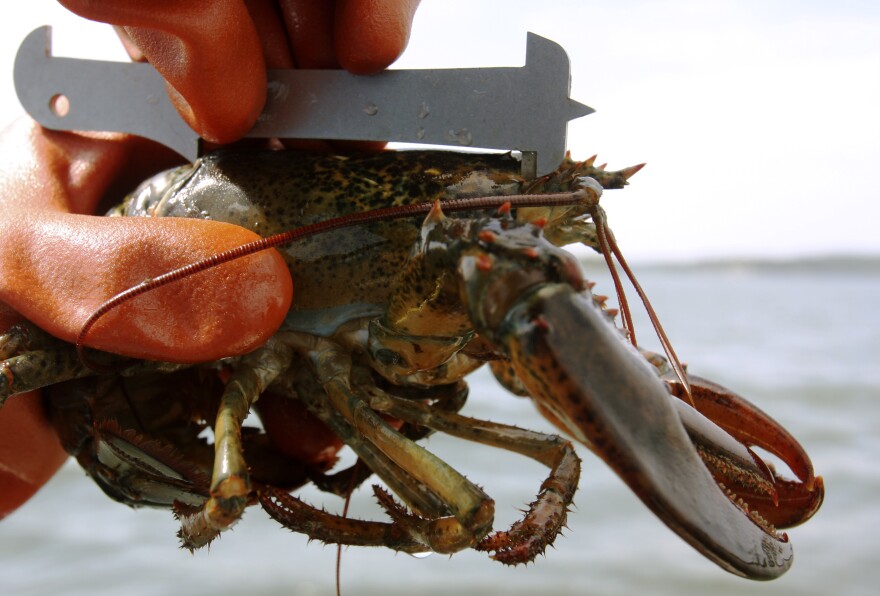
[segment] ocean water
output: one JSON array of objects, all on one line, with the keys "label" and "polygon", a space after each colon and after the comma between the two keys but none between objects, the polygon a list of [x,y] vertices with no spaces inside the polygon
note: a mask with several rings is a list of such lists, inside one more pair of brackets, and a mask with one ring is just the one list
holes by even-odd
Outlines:
[{"label": "ocean water", "polygon": [[[783,577],[767,584],[730,576],[690,548],[658,521],[600,461],[585,450],[582,479],[565,535],[531,566],[507,568],[476,552],[418,558],[385,550],[349,548],[342,552],[341,585],[344,594],[571,594],[755,594],[762,595],[875,594],[880,581],[880,311],[880,262],[833,260],[792,263],[717,263],[698,266],[644,266],[636,268],[679,354],[693,372],[734,388],[781,421],[805,445],[826,485],[826,503],[813,520],[788,532],[796,550],[793,568]],[[268,594],[311,595],[335,593],[336,550],[281,529],[257,508],[249,510],[240,524],[207,550],[191,555],[177,547],[175,522],[167,511],[133,510],[110,501],[70,462],[31,502],[0,524],[0,594]],[[530,460],[437,435],[427,446],[484,487],[496,499],[498,527],[511,522],[537,491],[546,471]],[[466,414],[548,430],[528,401],[505,394],[487,373],[474,376]],[[351,515],[381,518],[368,489],[356,492]],[[306,489],[303,498],[337,512],[342,507],[339,499]],[[642,344],[652,345],[644,317],[638,318]],[[612,288],[607,281],[599,282],[608,294]]]}]

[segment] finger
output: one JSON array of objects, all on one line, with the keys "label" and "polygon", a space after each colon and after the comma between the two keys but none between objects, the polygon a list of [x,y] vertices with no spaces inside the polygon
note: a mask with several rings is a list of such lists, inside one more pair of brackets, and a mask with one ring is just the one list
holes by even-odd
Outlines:
[{"label": "finger", "polygon": [[[142,146],[142,141],[118,134],[108,139],[94,139],[80,135],[43,131],[36,125],[17,124],[0,136],[0,195],[4,211],[0,223],[0,299],[49,332],[68,341],[75,340],[83,321],[101,302],[135,284],[173,268],[258,238],[250,231],[226,224],[197,220],[91,217],[63,213],[70,208],[93,204],[119,180],[112,175],[124,169],[129,149]],[[182,361],[215,360],[222,354],[240,353],[260,345],[276,329],[288,310],[292,290],[289,273],[278,252],[268,251],[207,272],[142,298],[112,314],[90,334],[92,346],[133,356]]]},{"label": "finger", "polygon": [[[333,20],[332,3],[305,1],[281,1],[280,5],[272,0],[246,0],[249,12],[260,34],[268,68],[293,68],[304,65],[314,68],[329,65],[335,68],[335,59],[332,55],[333,45],[330,38]],[[330,151],[334,147],[327,141],[304,139],[280,139],[276,141],[284,148],[302,151]],[[299,54],[298,58],[294,58],[294,48]]]},{"label": "finger", "polygon": [[202,137],[212,142],[225,143],[235,141],[251,129],[265,102],[266,84],[264,59],[259,37],[245,5],[239,0],[217,0],[206,7],[204,2],[159,0],[117,0],[113,2],[92,2],[88,0],[59,0],[69,9],[87,18],[122,26],[130,38],[165,79],[172,102],[190,126]]},{"label": "finger", "polygon": [[294,68],[295,64],[284,25],[281,11],[274,0],[245,0],[245,4],[258,33],[262,47],[266,67],[276,69],[287,69]]},{"label": "finger", "polygon": [[[298,66],[302,68],[333,68],[342,67],[356,74],[368,74],[380,71],[396,60],[406,47],[418,0],[375,1],[371,0],[341,0],[333,10],[332,3],[315,3],[308,0],[282,0],[282,9]],[[284,146],[291,149],[330,150],[342,152],[382,150],[387,143],[379,142],[283,140]]]},{"label": "finger", "polygon": [[404,50],[408,42],[414,16],[419,0],[340,0],[337,7],[334,32],[335,52],[342,67],[355,74],[368,74],[382,70],[395,61]]},{"label": "finger", "polygon": [[54,431],[46,419],[39,393],[31,392],[11,397],[0,410],[0,495],[0,519],[12,512],[31,497],[49,480],[68,457]]},{"label": "finger", "polygon": [[[179,218],[108,218],[49,212],[34,214],[12,211],[0,221],[0,298],[46,331],[69,342],[74,342],[87,318],[108,298],[141,282],[177,268],[258,239],[257,235],[243,228],[219,222]],[[278,251],[270,250],[208,270],[138,297],[105,315],[85,339],[88,346],[133,357],[182,362],[202,362],[245,353],[261,345],[278,329],[289,309],[293,289],[287,268]]]},{"label": "finger", "polygon": [[295,61],[296,67],[310,69],[339,68],[333,40],[335,7],[333,2],[316,2],[312,0],[280,0],[279,4]]},{"label": "finger", "polygon": [[146,58],[140,49],[130,37],[124,28],[115,24],[113,27],[125,50],[131,60],[135,62],[146,62]]}]

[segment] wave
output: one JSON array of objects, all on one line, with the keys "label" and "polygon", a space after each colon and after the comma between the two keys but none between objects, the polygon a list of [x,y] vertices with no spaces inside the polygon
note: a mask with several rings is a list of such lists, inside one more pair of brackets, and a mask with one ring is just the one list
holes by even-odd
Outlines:
[{"label": "wave", "polygon": [[[880,275],[880,255],[806,255],[791,257],[724,257],[688,260],[633,260],[630,265],[641,271],[717,272],[735,272],[802,273],[819,274],[824,273]],[[588,269],[604,269],[604,261],[592,259],[584,260],[584,266]]]}]

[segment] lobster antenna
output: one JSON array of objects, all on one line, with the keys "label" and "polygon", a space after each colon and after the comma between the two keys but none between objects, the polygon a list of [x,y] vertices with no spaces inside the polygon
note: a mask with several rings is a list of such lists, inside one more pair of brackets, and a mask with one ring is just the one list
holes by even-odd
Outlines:
[{"label": "lobster antenna", "polygon": [[[76,340],[76,349],[80,359],[86,367],[100,372],[106,367],[89,362],[85,355],[85,340],[89,332],[102,317],[122,304],[148,292],[216,266],[277,246],[330,231],[375,222],[424,215],[431,211],[433,201],[414,204],[394,206],[354,213],[317,222],[254,241],[219,253],[142,282],[114,296],[103,303],[90,315],[81,328]],[[495,209],[508,202],[515,207],[561,206],[587,202],[594,205],[595,199],[585,189],[570,192],[546,194],[528,194],[450,199],[442,203],[443,211],[450,212]]]},{"label": "lobster antenna", "polygon": [[[347,518],[349,510],[357,476],[354,472],[349,481],[349,485],[347,489],[343,510],[341,515],[343,519]],[[337,543],[336,571],[336,595],[341,596],[341,571],[342,549],[342,543]],[[359,457],[353,467],[353,471],[357,472],[357,467],[363,464]]]},{"label": "lobster antenna", "polygon": [[618,299],[623,326],[633,347],[638,347],[635,334],[635,328],[632,320],[632,316],[623,286],[612,258],[612,250],[610,246],[609,235],[610,231],[603,213],[599,207],[595,206],[590,209],[590,214],[596,227],[598,240],[600,245],[601,251],[613,281]]},{"label": "lobster antenna", "polygon": [[[604,231],[599,233],[600,245],[604,237],[625,273],[636,291],[646,310],[657,335],[674,371],[676,376],[684,388],[690,405],[696,409],[690,385],[684,370],[664,329],[647,295],[637,280],[635,275],[629,266],[621,251],[612,231],[607,226],[605,220],[601,217],[601,224],[596,222],[598,231],[600,227]],[[625,312],[623,307],[621,302],[621,311]],[[603,254],[606,249],[603,245]],[[635,341],[633,337],[633,344],[635,347]],[[606,256],[606,262],[610,257]]]}]

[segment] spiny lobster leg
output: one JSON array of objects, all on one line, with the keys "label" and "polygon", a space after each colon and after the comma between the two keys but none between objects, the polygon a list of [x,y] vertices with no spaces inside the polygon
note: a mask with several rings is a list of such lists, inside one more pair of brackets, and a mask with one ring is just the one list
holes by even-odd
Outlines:
[{"label": "spiny lobster leg", "polygon": [[523,517],[507,531],[497,532],[482,541],[474,548],[497,553],[492,557],[506,564],[517,564],[531,561],[552,543],[565,525],[568,510],[577,487],[580,474],[580,461],[570,443],[560,437],[467,417],[455,413],[436,410],[422,403],[401,399],[385,394],[371,396],[370,407],[411,423],[429,427],[447,434],[525,455],[549,467],[552,471],[542,485],[540,492]]},{"label": "spiny lobster leg", "polygon": [[184,547],[192,550],[206,545],[238,520],[247,504],[250,488],[250,483],[241,440],[241,426],[252,405],[271,382],[290,365],[294,354],[288,346],[271,339],[261,348],[243,357],[226,386],[219,407],[214,427],[215,455],[209,499],[200,510],[192,514],[180,514],[181,528],[179,535]]}]

